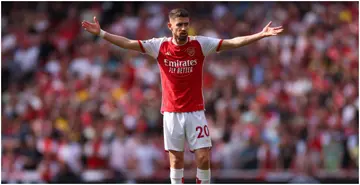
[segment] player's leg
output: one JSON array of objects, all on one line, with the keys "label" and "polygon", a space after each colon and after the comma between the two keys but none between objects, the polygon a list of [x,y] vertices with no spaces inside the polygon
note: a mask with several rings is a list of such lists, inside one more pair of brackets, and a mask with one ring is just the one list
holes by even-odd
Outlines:
[{"label": "player's leg", "polygon": [[171,183],[173,184],[177,184],[184,183],[184,177],[183,179],[184,169],[184,152],[169,150],[170,168],[170,175]]},{"label": "player's leg", "polygon": [[190,120],[186,123],[185,128],[186,138],[189,144],[191,150],[195,152],[195,158],[197,166],[196,183],[210,183],[211,174],[210,167],[210,149],[212,145],[208,126],[207,121],[205,117],[204,111],[198,111],[194,112],[188,113],[189,118],[187,119]]},{"label": "player's leg", "polygon": [[195,150],[195,155],[197,167],[196,182],[198,184],[209,184],[210,182],[211,175],[210,164],[210,148],[201,148]]},{"label": "player's leg", "polygon": [[170,168],[170,178],[172,184],[176,184],[183,183],[184,153],[184,146],[185,136],[184,127],[185,119],[183,114],[179,113],[173,113],[165,112],[163,117],[164,141],[165,150],[169,152]]}]

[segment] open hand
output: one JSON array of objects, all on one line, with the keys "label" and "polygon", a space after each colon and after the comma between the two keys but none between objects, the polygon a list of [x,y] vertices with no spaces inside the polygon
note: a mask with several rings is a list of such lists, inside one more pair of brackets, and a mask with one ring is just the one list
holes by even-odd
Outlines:
[{"label": "open hand", "polygon": [[272,22],[270,21],[263,29],[261,33],[262,33],[262,35],[266,37],[271,36],[273,36],[277,35],[283,31],[283,30],[282,26],[276,27],[270,27],[270,26]]},{"label": "open hand", "polygon": [[94,23],[92,23],[85,21],[82,22],[82,27],[87,31],[95,35],[99,35],[100,33],[100,27],[99,23],[96,18],[95,16],[94,18]]}]

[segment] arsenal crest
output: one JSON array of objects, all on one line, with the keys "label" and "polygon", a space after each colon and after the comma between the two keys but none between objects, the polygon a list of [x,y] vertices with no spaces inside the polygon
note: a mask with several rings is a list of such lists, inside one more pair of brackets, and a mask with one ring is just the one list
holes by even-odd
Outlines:
[{"label": "arsenal crest", "polygon": [[190,47],[186,49],[186,53],[187,52],[189,56],[194,56],[195,52],[195,47]]}]

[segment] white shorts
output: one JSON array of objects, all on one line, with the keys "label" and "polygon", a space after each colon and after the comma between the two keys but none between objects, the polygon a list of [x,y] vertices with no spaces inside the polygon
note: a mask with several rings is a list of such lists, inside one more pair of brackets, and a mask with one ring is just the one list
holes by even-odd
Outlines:
[{"label": "white shorts", "polygon": [[209,130],[206,118],[205,117],[204,111],[198,111],[194,112],[179,113],[171,112],[164,112],[163,120],[164,140],[165,151],[173,150],[176,151],[184,151],[184,147],[185,139],[187,140],[189,147],[192,152],[197,149],[204,148],[212,146],[211,139],[209,134]]}]

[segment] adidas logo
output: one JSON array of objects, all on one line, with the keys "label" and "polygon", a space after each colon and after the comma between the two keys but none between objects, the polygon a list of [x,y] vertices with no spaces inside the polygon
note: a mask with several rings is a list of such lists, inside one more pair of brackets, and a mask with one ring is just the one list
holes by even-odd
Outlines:
[{"label": "adidas logo", "polygon": [[169,51],[165,53],[165,55],[170,56],[171,56],[171,53]]}]

